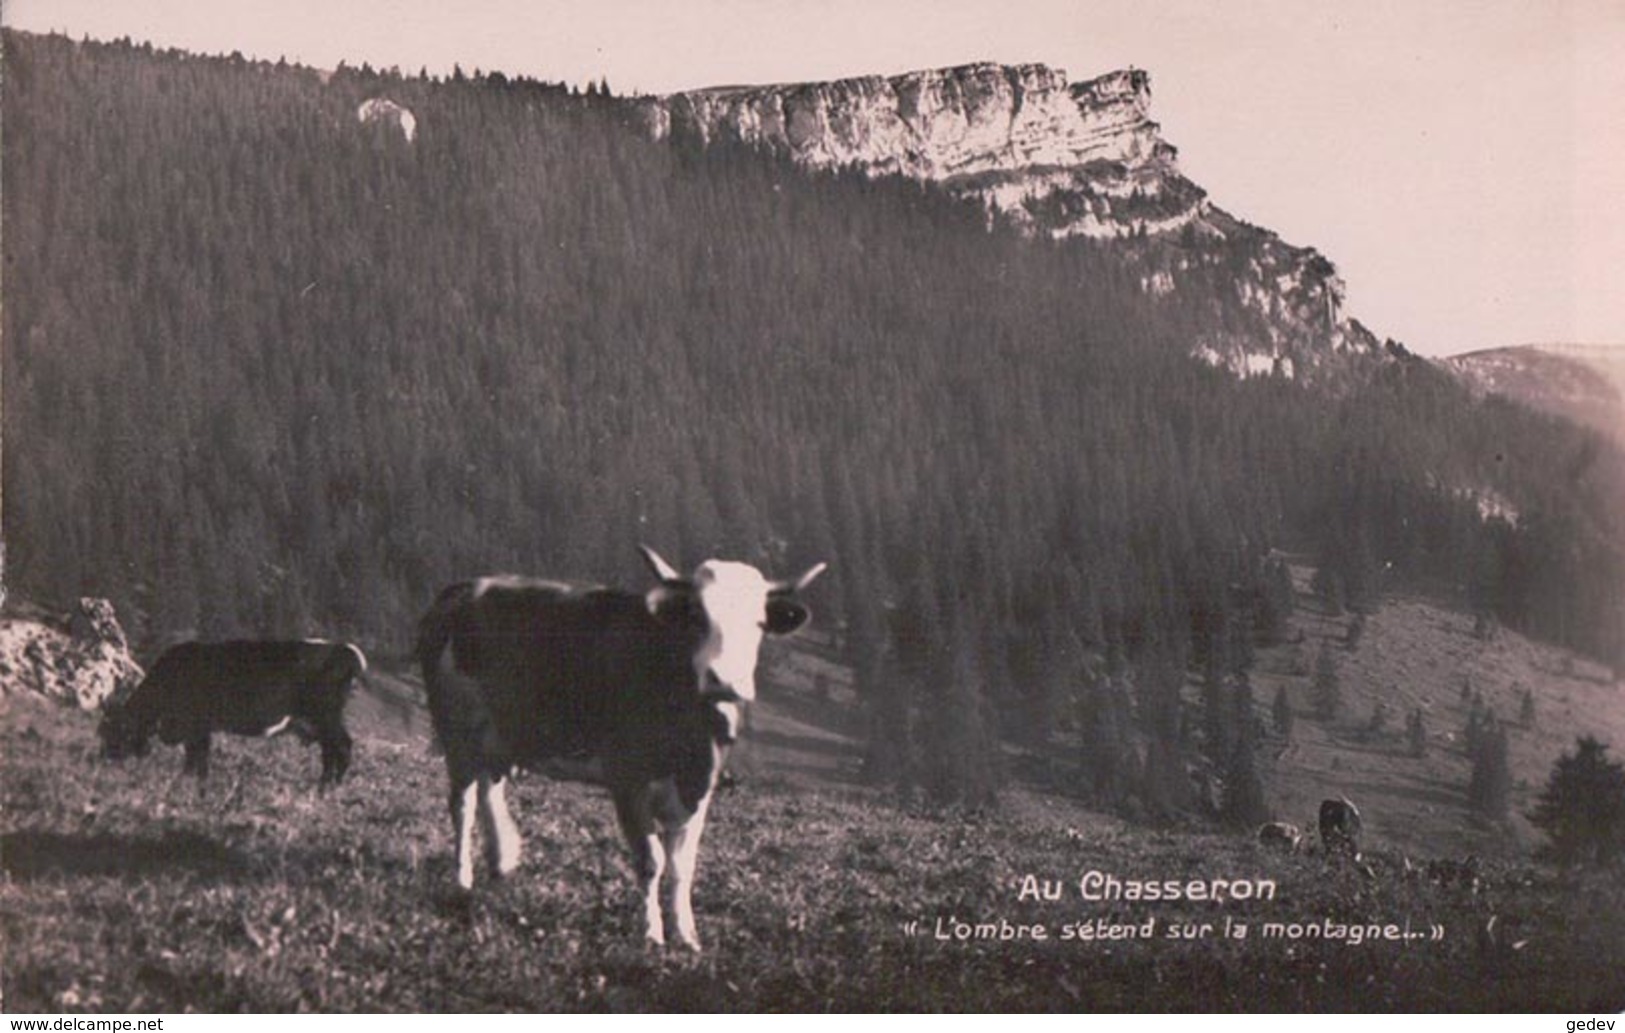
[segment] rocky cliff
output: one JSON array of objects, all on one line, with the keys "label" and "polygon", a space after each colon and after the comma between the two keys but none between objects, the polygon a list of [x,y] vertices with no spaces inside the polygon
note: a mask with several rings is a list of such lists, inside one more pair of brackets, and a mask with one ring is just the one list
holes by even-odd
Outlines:
[{"label": "rocky cliff", "polygon": [[1151,118],[1150,75],[1131,69],[1073,83],[1062,70],[1040,65],[985,64],[821,83],[713,88],[634,101],[648,132],[658,139],[737,142],[757,146],[812,168],[858,167],[873,175],[900,175],[937,184],[951,194],[973,200],[1027,233],[1056,237],[1120,241],[1144,291],[1164,297],[1220,266],[1240,308],[1257,316],[1241,328],[1217,320],[1190,345],[1193,354],[1243,375],[1274,372],[1292,376],[1342,353],[1380,353],[1374,337],[1342,313],[1344,288],[1331,263],[1312,249],[1293,246],[1220,210],[1179,170],[1176,151]]},{"label": "rocky cliff", "polygon": [[[693,137],[704,143],[723,138],[761,145],[815,168],[859,165],[875,175],[896,174],[943,184],[957,193],[978,195],[1025,226],[1058,236],[1117,236],[1143,226],[1164,231],[1180,228],[1197,215],[1203,194],[1177,174],[1174,148],[1160,138],[1158,125],[1149,119],[1150,89],[1147,73],[1131,70],[1072,85],[1063,72],[1040,65],[1009,66],[978,64],[959,68],[801,85],[713,88],[645,102],[651,129],[657,137]],[[1082,203],[1048,204],[1059,196],[1075,194]]]}]

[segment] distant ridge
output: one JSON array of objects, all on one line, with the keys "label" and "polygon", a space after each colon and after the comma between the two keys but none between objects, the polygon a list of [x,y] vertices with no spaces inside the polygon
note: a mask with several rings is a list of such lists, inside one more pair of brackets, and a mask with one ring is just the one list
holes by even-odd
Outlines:
[{"label": "distant ridge", "polygon": [[1441,363],[1477,393],[1504,397],[1550,414],[1560,416],[1602,431],[1625,445],[1625,346],[1564,343],[1541,343],[1473,351],[1445,359]]}]

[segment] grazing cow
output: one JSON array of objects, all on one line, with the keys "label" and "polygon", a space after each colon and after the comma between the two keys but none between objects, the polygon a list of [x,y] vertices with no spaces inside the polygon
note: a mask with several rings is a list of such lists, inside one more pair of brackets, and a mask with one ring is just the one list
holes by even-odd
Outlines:
[{"label": "grazing cow", "polygon": [[184,770],[205,779],[212,732],[268,737],[289,730],[320,744],[322,761],[321,789],[338,784],[351,763],[352,741],[344,726],[343,713],[352,683],[368,666],[362,651],[352,644],[306,641],[238,641],[180,644],[165,652],[130,696],[106,708],[99,730],[107,757],[114,759],[144,754],[153,733],[166,743],[185,745]]},{"label": "grazing cow", "polygon": [[1295,853],[1299,848],[1302,837],[1299,827],[1293,824],[1280,822],[1270,822],[1259,827],[1258,834],[1259,843],[1267,847],[1281,849]]},{"label": "grazing cow", "polygon": [[1362,827],[1361,817],[1356,807],[1346,796],[1335,800],[1329,799],[1322,801],[1319,812],[1319,831],[1324,848],[1328,854],[1346,854],[1355,858],[1359,856],[1358,842]]},{"label": "grazing cow", "polygon": [[474,883],[472,845],[477,791],[488,864],[496,875],[510,874],[520,864],[521,840],[505,804],[504,777],[521,765],[554,777],[607,786],[642,889],[647,940],[666,942],[659,889],[668,864],[677,935],[688,948],[700,949],[690,902],[698,848],[713,790],[738,731],[742,706],[755,697],[755,670],[763,634],[787,635],[805,623],[809,612],[793,598],[825,568],[819,563],[794,581],[772,582],[748,564],[708,561],[685,579],[647,546],[641,550],[660,583],[645,594],[505,576],[461,582],[446,589],[420,623],[418,648],[432,716],[447,763],[459,885],[467,891]]}]

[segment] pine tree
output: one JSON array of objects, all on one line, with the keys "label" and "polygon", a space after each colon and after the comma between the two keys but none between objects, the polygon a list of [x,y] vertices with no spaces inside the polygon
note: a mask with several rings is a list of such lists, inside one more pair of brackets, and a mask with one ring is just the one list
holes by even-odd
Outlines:
[{"label": "pine tree", "polygon": [[1603,864],[1625,852],[1625,766],[1606,758],[1607,747],[1590,736],[1578,739],[1575,754],[1565,753],[1556,763],[1529,819],[1550,837],[1550,854],[1561,862]]},{"label": "pine tree", "polygon": [[1284,560],[1274,559],[1265,563],[1257,613],[1257,628],[1261,641],[1267,645],[1277,644],[1285,640],[1294,609],[1293,587],[1290,572]]},{"label": "pine tree", "polygon": [[979,808],[993,802],[998,784],[997,759],[992,724],[987,708],[983,672],[967,625],[955,619],[950,645],[945,647],[941,663],[933,665],[930,684],[922,695],[926,705],[918,719],[920,782],[931,800]]},{"label": "pine tree", "polygon": [[913,684],[880,658],[874,657],[855,673],[858,691],[862,694],[866,715],[866,743],[862,770],[864,779],[871,784],[887,786],[906,786],[913,774],[911,751],[913,736],[911,716],[914,693]]},{"label": "pine tree", "polygon": [[1463,732],[1464,751],[1470,760],[1475,758],[1479,750],[1487,740],[1489,734],[1497,724],[1493,710],[1484,706],[1481,697],[1474,697]]},{"label": "pine tree", "polygon": [[1210,661],[1202,685],[1202,700],[1206,754],[1216,762],[1222,762],[1230,755],[1237,738],[1237,730],[1234,725],[1235,711],[1231,698],[1232,689],[1221,665]]},{"label": "pine tree", "polygon": [[1312,689],[1316,713],[1321,720],[1332,720],[1340,713],[1342,705],[1340,679],[1336,657],[1332,651],[1329,640],[1324,640],[1317,658]]},{"label": "pine tree", "polygon": [[1181,691],[1185,676],[1183,657],[1176,648],[1170,654],[1154,647],[1142,657],[1135,671],[1139,709],[1146,736],[1146,756],[1140,787],[1140,798],[1152,816],[1164,820],[1190,805],[1191,788],[1187,773],[1181,721]]},{"label": "pine tree", "polygon": [[1312,578],[1311,586],[1322,601],[1331,616],[1340,617],[1345,613],[1345,590],[1343,576],[1331,567],[1321,566]]},{"label": "pine tree", "polygon": [[1256,721],[1251,686],[1244,676],[1237,680],[1233,696],[1235,737],[1231,752],[1225,767],[1224,790],[1220,808],[1221,819],[1234,828],[1249,828],[1269,818],[1263,787],[1256,768]]},{"label": "pine tree", "polygon": [[1129,789],[1135,780],[1135,772],[1130,770],[1133,754],[1131,743],[1132,717],[1126,691],[1109,676],[1104,675],[1090,680],[1084,689],[1080,701],[1080,765],[1084,786],[1093,801],[1106,808],[1116,809],[1126,801]]},{"label": "pine tree", "polygon": [[1344,646],[1347,651],[1352,652],[1357,651],[1366,629],[1366,614],[1362,612],[1356,612],[1350,621],[1345,634]]},{"label": "pine tree", "polygon": [[1477,816],[1493,821],[1505,818],[1509,810],[1512,782],[1508,754],[1508,744],[1505,727],[1489,715],[1481,728],[1477,745],[1472,754],[1472,768],[1468,790],[1469,806]]},{"label": "pine tree", "polygon": [[1414,708],[1407,719],[1407,742],[1410,753],[1415,757],[1425,756],[1427,744],[1427,735],[1423,711],[1419,708]]},{"label": "pine tree", "polygon": [[1294,712],[1284,683],[1278,689],[1272,705],[1272,719],[1277,734],[1284,740],[1290,740],[1292,736]]},{"label": "pine tree", "polygon": [[1386,732],[1390,711],[1388,704],[1384,701],[1379,699],[1374,702],[1372,712],[1365,729],[1365,734],[1368,739],[1374,740],[1379,738]]}]

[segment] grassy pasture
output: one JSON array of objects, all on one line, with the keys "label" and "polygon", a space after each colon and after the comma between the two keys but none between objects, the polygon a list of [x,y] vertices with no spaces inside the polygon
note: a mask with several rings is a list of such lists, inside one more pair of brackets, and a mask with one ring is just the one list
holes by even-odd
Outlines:
[{"label": "grassy pasture", "polygon": [[[13,696],[0,714],[5,763],[0,924],[4,939],[3,1003],[8,1011],[961,1010],[1618,1010],[1625,1001],[1625,887],[1615,874],[1579,876],[1505,862],[1486,863],[1487,887],[1477,892],[1404,873],[1398,854],[1375,856],[1367,870],[1267,852],[1248,837],[1136,828],[1016,788],[997,816],[906,812],[854,789],[812,788],[805,781],[762,772],[717,798],[694,896],[706,953],[646,949],[639,940],[639,908],[608,803],[597,790],[524,778],[512,799],[528,844],[524,868],[504,883],[482,879],[471,899],[453,893],[442,765],[419,737],[361,736],[351,781],[325,798],[315,798],[316,755],[293,740],[220,740],[207,796],[179,777],[179,750],[159,747],[142,760],[116,765],[98,759],[92,717]],[[1093,868],[1127,879],[1276,879],[1274,901],[1089,903],[1078,898],[1077,877]],[[1404,942],[1263,938],[1262,922],[1406,923],[1428,935]],[[936,926],[954,921],[1046,926],[1048,941],[937,940]],[[1058,938],[1063,924],[1102,920],[1138,927],[1153,919],[1155,939],[1082,942]],[[1018,899],[1027,875],[1061,889],[1061,899]],[[1199,940],[1165,939],[1170,928],[1215,926]],[[1251,927],[1246,940],[1222,936],[1225,919]]]}]

